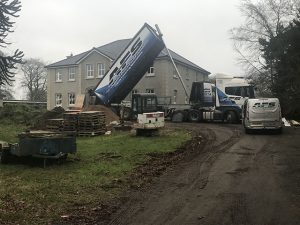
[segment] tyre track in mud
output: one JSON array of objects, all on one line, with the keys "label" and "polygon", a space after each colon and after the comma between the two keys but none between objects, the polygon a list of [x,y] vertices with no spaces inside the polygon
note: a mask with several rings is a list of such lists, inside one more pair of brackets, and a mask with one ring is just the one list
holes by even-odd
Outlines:
[{"label": "tyre track in mud", "polygon": [[[127,202],[113,215],[110,223],[111,225],[130,224],[181,224],[190,219],[186,216],[190,213],[190,208],[197,203],[197,198],[201,196],[201,192],[206,186],[209,180],[209,174],[213,164],[218,159],[219,155],[223,153],[237,142],[241,134],[240,130],[233,127],[223,127],[205,124],[197,124],[193,125],[189,124],[171,124],[171,129],[185,129],[201,133],[207,141],[203,150],[193,157],[185,159],[169,169],[160,177],[155,180],[150,187],[133,192],[129,194]],[[194,214],[189,216],[196,217],[191,219],[197,224],[202,218]]]}]

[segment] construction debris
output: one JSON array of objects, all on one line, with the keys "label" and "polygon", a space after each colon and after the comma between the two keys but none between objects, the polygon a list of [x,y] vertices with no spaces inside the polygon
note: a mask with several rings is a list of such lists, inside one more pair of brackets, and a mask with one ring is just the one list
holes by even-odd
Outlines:
[{"label": "construction debris", "polygon": [[282,118],[282,120],[284,124],[284,126],[289,127],[291,126],[289,122],[284,118]]},{"label": "construction debris", "polygon": [[290,123],[294,126],[300,126],[300,123],[294,120],[290,120]]}]

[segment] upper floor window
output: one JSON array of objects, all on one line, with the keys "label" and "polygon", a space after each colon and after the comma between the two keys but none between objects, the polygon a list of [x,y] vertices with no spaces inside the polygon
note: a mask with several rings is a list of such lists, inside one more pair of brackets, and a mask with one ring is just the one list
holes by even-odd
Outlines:
[{"label": "upper floor window", "polygon": [[62,73],[61,72],[57,72],[56,75],[56,80],[55,78],[56,82],[62,82]]},{"label": "upper floor window", "polygon": [[151,66],[148,70],[146,76],[155,76],[155,71],[153,66]]},{"label": "upper floor window", "polygon": [[75,93],[68,93],[68,100],[69,106],[71,106],[75,104]]},{"label": "upper floor window", "polygon": [[71,81],[75,81],[75,67],[71,67],[70,69],[69,67],[69,75],[68,80]]},{"label": "upper floor window", "polygon": [[174,79],[178,79],[178,75],[176,70],[173,70],[173,77]]},{"label": "upper floor window", "polygon": [[60,93],[56,93],[55,96],[55,106],[62,106],[62,94]]},{"label": "upper floor window", "polygon": [[133,89],[132,92],[132,94],[134,94],[138,93],[138,90],[137,89]]},{"label": "upper floor window", "polygon": [[155,93],[154,90],[155,89],[146,89],[146,93]]},{"label": "upper floor window", "polygon": [[186,80],[189,80],[190,78],[189,71],[187,67],[186,69]]},{"label": "upper floor window", "polygon": [[94,78],[94,69],[92,64],[86,64],[86,74],[87,74],[86,78]]},{"label": "upper floor window", "polygon": [[98,63],[98,78],[103,78],[105,74],[105,65],[102,63]]}]

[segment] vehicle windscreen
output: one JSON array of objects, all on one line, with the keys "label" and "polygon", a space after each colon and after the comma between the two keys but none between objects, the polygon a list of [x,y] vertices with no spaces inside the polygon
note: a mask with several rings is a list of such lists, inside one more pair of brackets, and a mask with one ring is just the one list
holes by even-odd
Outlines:
[{"label": "vehicle windscreen", "polygon": [[241,96],[243,97],[254,98],[254,90],[253,86],[235,86],[233,87],[225,87],[225,93],[229,95]]}]

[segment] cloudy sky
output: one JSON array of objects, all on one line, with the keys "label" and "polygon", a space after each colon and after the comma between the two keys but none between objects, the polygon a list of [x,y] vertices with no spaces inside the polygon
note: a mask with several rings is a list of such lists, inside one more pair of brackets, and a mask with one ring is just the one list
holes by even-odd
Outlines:
[{"label": "cloudy sky", "polygon": [[21,0],[22,6],[19,18],[15,20],[15,32],[9,36],[9,40],[13,43],[8,50],[21,49],[25,54],[25,58],[39,58],[48,64],[62,59],[71,53],[76,54],[108,43],[120,39],[131,38],[146,21],[152,26],[158,24],[164,36],[164,40],[169,48],[212,73],[218,72],[236,75],[242,75],[242,70],[236,63],[236,56],[232,48],[232,43],[229,36],[229,29],[242,24],[242,18],[238,9],[239,0],[122,0]]}]

